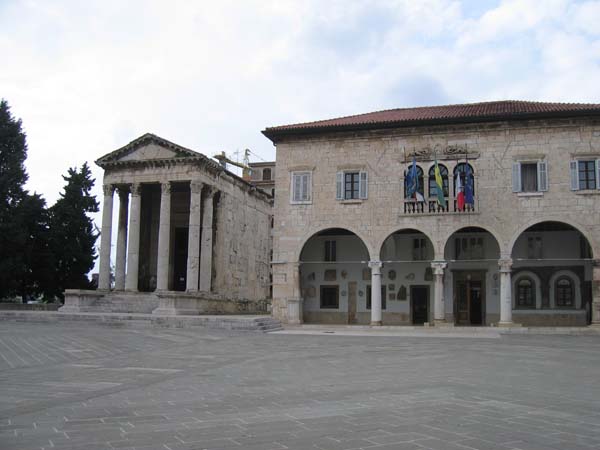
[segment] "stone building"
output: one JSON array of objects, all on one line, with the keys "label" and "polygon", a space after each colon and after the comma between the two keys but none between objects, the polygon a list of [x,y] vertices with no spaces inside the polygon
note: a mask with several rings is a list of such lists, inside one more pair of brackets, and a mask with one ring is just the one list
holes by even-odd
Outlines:
[{"label": "stone building", "polygon": [[[270,295],[270,270],[272,197],[203,155],[151,134],[147,134],[95,161],[104,171],[104,193],[99,269],[98,292],[67,291],[65,311],[100,310],[176,314],[266,312]],[[111,238],[116,233],[116,249],[113,287],[111,281]],[[112,230],[115,196],[119,199],[117,230]]]},{"label": "stone building", "polygon": [[274,197],[275,193],[275,162],[256,162],[248,164],[251,169],[251,183],[255,185],[264,191],[270,194]]},{"label": "stone building", "polygon": [[[533,325],[584,325],[600,321],[600,104],[573,104],[503,101],[485,103],[389,110],[329,120],[267,128],[263,132],[277,147],[277,161],[273,256],[273,316],[285,322],[382,324]],[[444,202],[437,199],[436,160],[440,171]],[[472,190],[472,202],[463,206],[457,198]],[[407,187],[408,174],[418,182]]]}]

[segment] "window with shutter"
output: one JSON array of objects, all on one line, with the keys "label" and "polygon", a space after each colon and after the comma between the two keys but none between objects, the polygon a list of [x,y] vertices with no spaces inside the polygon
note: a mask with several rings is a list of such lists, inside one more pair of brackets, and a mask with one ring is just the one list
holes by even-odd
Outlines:
[{"label": "window with shutter", "polygon": [[291,202],[300,204],[305,203],[311,203],[311,182],[312,172],[292,172],[291,191]]}]

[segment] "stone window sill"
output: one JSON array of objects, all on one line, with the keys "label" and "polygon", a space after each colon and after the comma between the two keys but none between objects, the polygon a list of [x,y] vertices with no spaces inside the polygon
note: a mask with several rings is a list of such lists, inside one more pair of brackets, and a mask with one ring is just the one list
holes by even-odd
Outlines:
[{"label": "stone window sill", "polygon": [[574,191],[576,195],[600,195],[600,190],[576,190],[578,191]]},{"label": "stone window sill", "polygon": [[544,193],[542,192],[522,192],[517,194],[518,197],[525,197],[523,198],[532,197],[543,197]]},{"label": "stone window sill", "polygon": [[362,204],[364,200],[362,199],[351,199],[347,200],[341,200],[340,203],[344,205],[361,204]]},{"label": "stone window sill", "polygon": [[289,203],[292,205],[308,205],[312,204],[312,201],[297,202],[293,202],[293,201]]}]

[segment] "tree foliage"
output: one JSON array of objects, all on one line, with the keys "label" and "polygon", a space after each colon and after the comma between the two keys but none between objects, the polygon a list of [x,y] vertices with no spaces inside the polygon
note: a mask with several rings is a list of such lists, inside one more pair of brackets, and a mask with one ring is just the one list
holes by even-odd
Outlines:
[{"label": "tree foliage", "polygon": [[95,248],[95,243],[98,237],[92,219],[86,214],[98,212],[99,206],[95,198],[91,193],[95,181],[91,176],[91,171],[85,162],[80,170],[69,168],[67,176],[63,176],[66,184],[59,200],[50,209],[50,239],[56,274],[56,281],[58,285],[57,295],[61,296],[61,291],[65,289],[88,289],[92,286],[86,274],[93,268],[96,257]]}]

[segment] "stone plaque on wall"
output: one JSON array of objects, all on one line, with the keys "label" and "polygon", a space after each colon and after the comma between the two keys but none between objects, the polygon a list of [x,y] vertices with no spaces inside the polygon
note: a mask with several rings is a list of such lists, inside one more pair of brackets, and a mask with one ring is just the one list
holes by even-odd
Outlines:
[{"label": "stone plaque on wall", "polygon": [[316,290],[314,286],[310,286],[306,288],[307,294],[307,296],[310,298],[314,298],[316,294]]},{"label": "stone plaque on wall", "polygon": [[324,280],[327,281],[336,281],[337,277],[337,271],[334,269],[324,270]]},{"label": "stone plaque on wall", "polygon": [[395,294],[393,293],[389,293],[388,295],[388,299],[392,301],[395,300]]},{"label": "stone plaque on wall", "polygon": [[400,300],[406,300],[407,296],[407,290],[405,286],[403,285],[401,285],[398,291],[397,295],[397,299]]},{"label": "stone plaque on wall", "polygon": [[389,284],[388,286],[388,290],[391,291],[395,291],[395,284]]},{"label": "stone plaque on wall", "polygon": [[370,280],[371,278],[371,272],[369,268],[366,268],[362,270],[362,279],[365,280]]}]

